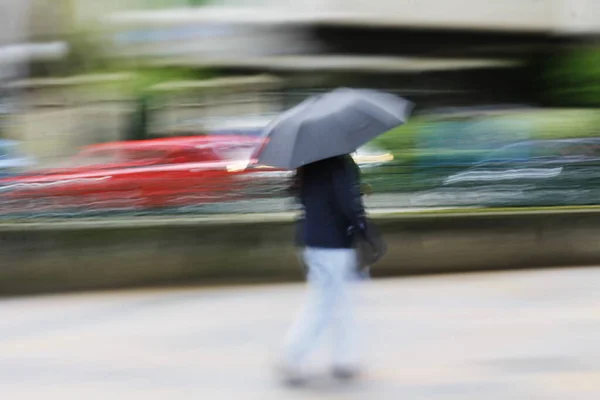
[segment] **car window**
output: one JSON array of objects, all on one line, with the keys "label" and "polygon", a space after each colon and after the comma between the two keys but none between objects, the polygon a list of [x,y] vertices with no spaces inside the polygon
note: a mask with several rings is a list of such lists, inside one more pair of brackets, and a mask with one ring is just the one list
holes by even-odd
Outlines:
[{"label": "car window", "polygon": [[568,147],[564,144],[559,142],[540,142],[533,146],[531,154],[532,158],[541,159],[556,158],[560,158],[563,156],[562,151]]},{"label": "car window", "polygon": [[532,156],[532,147],[531,143],[527,142],[523,143],[519,143],[503,147],[497,150],[491,152],[484,156],[481,162],[484,163],[529,160]]},{"label": "car window", "polygon": [[234,161],[249,160],[251,157],[256,147],[256,144],[242,143],[232,143],[230,144],[219,144],[214,147],[214,151],[217,156],[222,160],[227,161]]},{"label": "car window", "polygon": [[140,164],[156,163],[166,157],[166,152],[161,150],[147,149],[133,149],[129,150],[119,149],[94,149],[81,152],[73,161],[72,166],[77,167],[82,167],[97,166],[115,164],[125,164],[129,163]]},{"label": "car window", "polygon": [[586,145],[586,155],[587,155],[593,158],[600,158],[600,143],[589,143],[587,144]]},{"label": "car window", "polygon": [[194,161],[199,162],[211,162],[218,161],[219,157],[216,155],[212,146],[203,145],[199,145],[194,148],[193,157]]},{"label": "car window", "polygon": [[15,150],[13,145],[4,145],[0,146],[0,159],[7,159],[14,158],[15,156]]},{"label": "car window", "polygon": [[213,151],[212,147],[204,146],[194,146],[196,147],[185,148],[174,151],[165,156],[165,161],[170,164],[186,163],[209,162],[214,162],[219,160]]},{"label": "car window", "polygon": [[596,143],[590,142],[571,142],[573,143],[568,143],[561,146],[558,152],[562,157],[577,158],[600,158],[600,145]]},{"label": "car window", "polygon": [[123,158],[121,152],[115,149],[101,149],[97,150],[91,150],[85,151],[76,156],[72,163],[74,167],[79,167],[100,165],[109,164],[114,164],[123,162]]},{"label": "car window", "polygon": [[124,162],[148,162],[150,163],[159,161],[165,159],[168,153],[162,150],[146,149],[141,150],[139,149],[134,150],[130,150],[123,152],[122,158]]},{"label": "car window", "polygon": [[531,142],[519,143],[507,146],[487,154],[481,161],[481,163],[498,162],[536,160],[570,158],[600,158],[600,144],[585,141],[579,142],[555,142],[549,141],[547,142]]}]

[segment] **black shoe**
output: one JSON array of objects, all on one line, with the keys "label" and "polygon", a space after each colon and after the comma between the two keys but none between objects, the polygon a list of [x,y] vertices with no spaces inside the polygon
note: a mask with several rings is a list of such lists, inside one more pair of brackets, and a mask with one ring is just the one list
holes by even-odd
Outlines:
[{"label": "black shoe", "polygon": [[281,363],[276,366],[276,370],[283,384],[287,386],[300,386],[306,383],[306,378],[301,371]]},{"label": "black shoe", "polygon": [[355,380],[360,374],[359,368],[351,367],[334,367],[332,370],[332,374],[335,379],[346,381]]}]

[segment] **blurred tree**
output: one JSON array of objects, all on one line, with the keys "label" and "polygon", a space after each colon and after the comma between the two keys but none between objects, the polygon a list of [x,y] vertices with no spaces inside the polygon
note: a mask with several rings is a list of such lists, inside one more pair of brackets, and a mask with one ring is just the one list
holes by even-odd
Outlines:
[{"label": "blurred tree", "polygon": [[546,87],[549,88],[549,97],[553,105],[566,106],[600,107],[600,47],[584,47],[572,51],[568,53],[557,56],[551,63],[549,72],[546,75]]},{"label": "blurred tree", "polygon": [[[209,70],[192,68],[149,68],[144,60],[131,57],[116,57],[112,54],[114,33],[98,23],[92,23],[87,20],[85,26],[78,24],[74,16],[77,0],[59,0],[55,2],[48,2],[44,0],[33,0],[35,4],[30,23],[35,27],[35,37],[45,41],[65,41],[69,49],[67,56],[60,60],[46,61],[38,61],[30,65],[30,75],[36,77],[47,77],[113,73],[130,73],[133,78],[124,85],[120,85],[118,89],[134,101],[135,107],[123,138],[133,140],[147,138],[149,125],[152,119],[152,109],[156,100],[148,89],[154,85],[170,81],[204,79],[212,75]],[[151,8],[164,8],[180,6],[200,6],[211,2],[211,0],[151,0],[144,4]],[[95,85],[93,90],[103,90],[103,85]],[[114,82],[106,82],[110,89],[114,90]]]},{"label": "blurred tree", "polygon": [[124,140],[145,140],[148,136],[149,121],[148,94],[141,94],[137,96],[135,110],[129,121],[126,132],[124,132]]},{"label": "blurred tree", "polygon": [[135,101],[136,107],[129,124],[124,139],[127,140],[143,140],[148,138],[150,125],[152,124],[152,109],[154,104],[157,100],[149,89],[153,86],[165,82],[181,80],[199,80],[208,78],[211,74],[209,70],[199,69],[175,68],[141,68],[135,71],[134,77],[131,81],[127,90],[131,92]]}]

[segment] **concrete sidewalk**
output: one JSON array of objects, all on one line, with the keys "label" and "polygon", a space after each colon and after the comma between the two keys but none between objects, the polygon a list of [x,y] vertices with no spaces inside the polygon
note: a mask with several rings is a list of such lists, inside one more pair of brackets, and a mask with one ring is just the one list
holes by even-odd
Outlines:
[{"label": "concrete sidewalk", "polygon": [[89,399],[173,399],[344,399],[465,400],[598,399],[600,395],[600,290],[600,268],[462,275],[373,281],[364,286],[360,302],[368,348],[368,373],[363,380],[346,387],[322,375],[326,353],[318,353],[315,361],[317,377],[306,387],[292,390],[279,385],[270,366],[277,346],[302,299],[303,286],[295,285],[136,291],[8,299],[0,301],[0,392],[2,399]]}]

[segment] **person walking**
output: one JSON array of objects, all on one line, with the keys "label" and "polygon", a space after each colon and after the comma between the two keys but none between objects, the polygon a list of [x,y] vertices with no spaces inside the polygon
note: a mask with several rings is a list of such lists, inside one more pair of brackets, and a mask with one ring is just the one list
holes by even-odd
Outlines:
[{"label": "person walking", "polygon": [[302,257],[306,270],[310,293],[307,304],[297,318],[286,337],[280,369],[288,383],[300,383],[303,379],[303,364],[327,328],[331,328],[333,348],[333,373],[335,377],[343,379],[353,378],[359,373],[360,367],[358,336],[354,307],[353,286],[358,280],[359,267],[357,254],[354,247],[355,235],[366,235],[366,218],[360,188],[358,169],[349,155],[343,155],[322,160],[303,166],[296,171],[295,192],[303,208],[304,214],[298,223],[297,243],[302,249]]},{"label": "person walking", "polygon": [[333,333],[333,373],[337,378],[354,378],[360,370],[357,325],[355,321],[352,285],[360,278],[356,271],[362,268],[363,278],[368,267],[377,262],[385,253],[386,248],[375,227],[367,221],[362,200],[358,167],[350,155],[366,143],[384,133],[405,123],[413,108],[413,103],[392,94],[366,89],[339,88],[327,93],[311,97],[280,115],[267,126],[262,135],[264,141],[251,158],[256,164],[296,171],[296,192],[305,213],[298,225],[298,237],[309,283],[310,295],[306,306],[288,333],[280,366],[288,382],[301,382],[303,363],[314,348],[318,339],[326,328],[331,328]]}]

